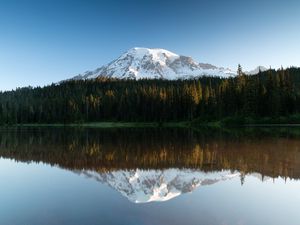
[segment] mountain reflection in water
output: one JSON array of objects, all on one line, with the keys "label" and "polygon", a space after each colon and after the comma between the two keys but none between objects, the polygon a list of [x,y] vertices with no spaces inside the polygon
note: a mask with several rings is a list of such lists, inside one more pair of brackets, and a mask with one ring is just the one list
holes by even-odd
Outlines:
[{"label": "mountain reflection in water", "polygon": [[43,224],[48,225],[63,224],[67,225],[96,224],[104,224],[129,225],[136,224],[151,225],[156,224],[181,225],[208,224],[215,225],[234,224],[299,225],[300,151],[300,128],[280,129],[262,129],[220,130],[201,129],[200,131],[191,129],[149,129],[94,129],[72,128],[0,128],[0,176],[1,180],[0,209],[0,224],[11,225],[21,225],[25,224],[38,225]]},{"label": "mountain reflection in water", "polygon": [[251,132],[240,131],[236,133],[230,133],[215,131],[199,133],[191,130],[179,129],[118,129],[114,130],[72,129],[25,129],[6,129],[0,132],[0,156],[6,158],[27,162],[41,162],[74,171],[106,184],[119,192],[132,202],[139,203],[169,200],[181,194],[191,192],[200,186],[212,184],[239,176],[242,184],[247,174],[258,173],[262,180],[267,176],[274,178],[278,177],[300,179],[300,140],[285,132],[274,133],[258,130]]},{"label": "mountain reflection in water", "polygon": [[91,171],[83,171],[82,173],[87,177],[95,179],[100,182],[108,185],[119,192],[129,200],[135,203],[143,203],[155,201],[166,201],[185,193],[191,192],[200,186],[207,185],[211,185],[220,181],[224,181],[235,177],[239,175],[239,173],[232,173],[228,171],[209,173],[205,173],[198,170],[184,169],[147,170],[143,170],[137,169],[135,170],[120,170],[108,172],[98,173]]}]

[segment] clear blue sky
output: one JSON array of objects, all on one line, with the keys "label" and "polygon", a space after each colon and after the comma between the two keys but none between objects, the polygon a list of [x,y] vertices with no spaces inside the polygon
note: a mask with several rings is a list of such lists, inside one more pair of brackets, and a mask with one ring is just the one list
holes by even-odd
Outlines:
[{"label": "clear blue sky", "polygon": [[80,1],[72,0],[0,0],[0,90],[6,90],[28,85],[32,86],[50,84],[73,76],[84,71],[94,69],[113,60],[126,50],[135,46],[155,48],[164,48],[179,54],[191,56],[198,61],[236,69],[238,62],[247,70],[262,65],[275,67],[295,65],[300,67],[300,1],[266,0],[237,1],[231,0],[197,0],[166,1],[160,0],[115,0],[100,1],[84,0]]}]

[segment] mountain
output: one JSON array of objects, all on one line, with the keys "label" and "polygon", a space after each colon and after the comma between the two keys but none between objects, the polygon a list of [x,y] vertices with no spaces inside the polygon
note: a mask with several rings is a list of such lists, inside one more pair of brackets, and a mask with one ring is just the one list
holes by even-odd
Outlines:
[{"label": "mountain", "polygon": [[133,170],[123,170],[101,173],[90,171],[79,172],[86,176],[95,179],[100,182],[106,184],[119,192],[129,200],[135,203],[143,203],[155,201],[166,201],[176,197],[182,194],[191,192],[200,186],[210,185],[236,177],[240,175],[239,173],[232,173],[228,171],[206,173],[198,170],[188,169],[177,169],[155,170],[144,170],[137,169]]},{"label": "mountain", "polygon": [[255,70],[247,71],[244,73],[247,75],[255,75],[259,73],[259,71],[263,72],[269,70],[265,67],[263,66],[259,66],[254,69]]},{"label": "mountain", "polygon": [[139,48],[132,48],[120,56],[120,57],[106,65],[92,71],[88,71],[82,74],[79,74],[71,79],[93,79],[102,76],[123,79],[140,79],[147,78],[152,79],[156,78],[167,79],[182,79],[206,75],[209,76],[214,76],[227,77],[237,74],[231,70],[209,64],[202,63],[198,63],[191,58],[192,57],[178,55],[167,50],[161,49]]}]

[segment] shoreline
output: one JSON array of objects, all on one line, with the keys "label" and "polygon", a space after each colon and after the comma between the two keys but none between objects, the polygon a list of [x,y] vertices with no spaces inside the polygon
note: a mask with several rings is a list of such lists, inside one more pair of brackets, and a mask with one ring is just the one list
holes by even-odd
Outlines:
[{"label": "shoreline", "polygon": [[243,124],[239,125],[235,124],[223,124],[219,121],[215,122],[206,122],[202,123],[196,122],[190,122],[183,121],[179,122],[166,122],[162,123],[154,122],[103,122],[81,123],[65,123],[67,124],[60,123],[56,123],[50,124],[44,123],[38,124],[40,123],[28,124],[14,124],[0,125],[0,127],[71,127],[94,128],[195,128],[199,127],[216,128],[241,128],[270,127],[300,127],[300,122],[299,124],[287,123],[261,124],[257,123],[249,124]]},{"label": "shoreline", "polygon": [[186,128],[191,127],[189,123],[187,122],[168,122],[164,123],[152,122],[93,122],[91,123],[68,123],[64,124],[62,123],[44,124],[46,123],[40,124],[19,124],[5,125],[1,125],[1,127],[73,127],[92,128],[154,128],[165,127],[182,128]]}]

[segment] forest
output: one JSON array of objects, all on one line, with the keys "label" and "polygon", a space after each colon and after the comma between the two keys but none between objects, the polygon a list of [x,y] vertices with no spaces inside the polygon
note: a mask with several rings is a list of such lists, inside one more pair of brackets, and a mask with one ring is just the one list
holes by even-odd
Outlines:
[{"label": "forest", "polygon": [[108,121],[149,122],[186,121],[211,121],[234,117],[239,118],[278,118],[300,114],[300,68],[272,69],[253,75],[246,75],[239,64],[237,76],[228,78],[212,77],[202,77],[184,80],[165,80],[161,79],[149,80],[122,80],[101,77],[93,80],[70,80],[43,87],[31,87],[21,88],[11,91],[0,92],[0,124],[59,123],[82,123]]}]

